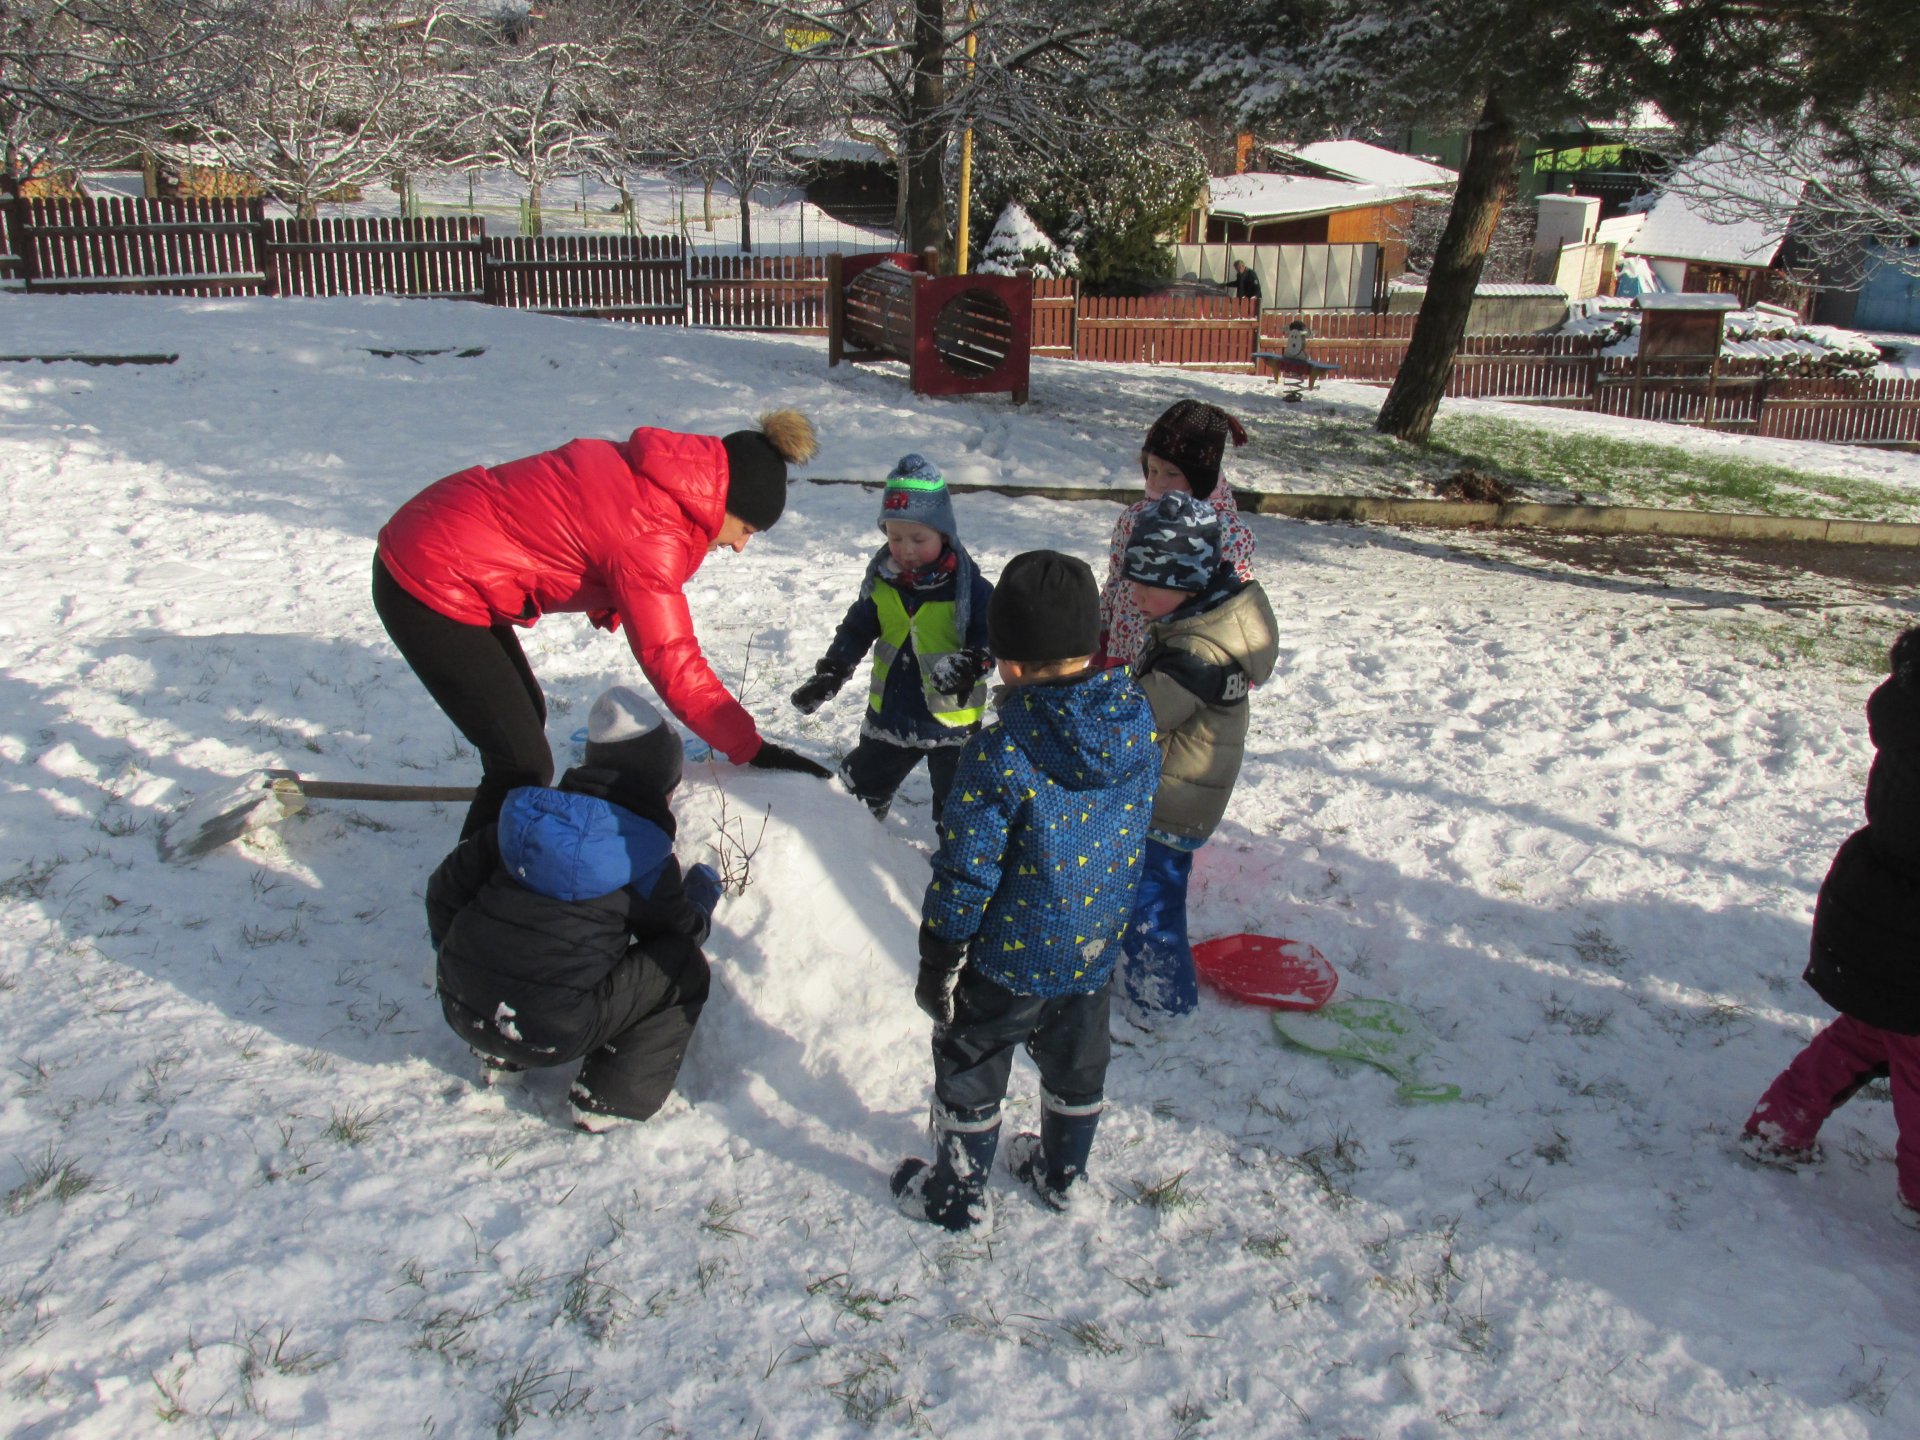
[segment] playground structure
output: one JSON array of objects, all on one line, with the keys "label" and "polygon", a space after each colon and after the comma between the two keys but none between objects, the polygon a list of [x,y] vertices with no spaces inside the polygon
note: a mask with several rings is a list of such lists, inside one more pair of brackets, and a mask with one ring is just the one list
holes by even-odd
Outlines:
[{"label": "playground structure", "polygon": [[828,364],[890,358],[907,363],[914,393],[936,396],[1009,391],[1015,404],[1028,400],[1032,325],[1032,281],[1028,276],[937,275],[933,254],[828,255]]},{"label": "playground structure", "polygon": [[1320,375],[1338,372],[1339,365],[1311,358],[1306,351],[1310,333],[1303,321],[1296,319],[1289,324],[1283,350],[1277,351],[1255,349],[1252,358],[1257,371],[1269,371],[1276,383],[1283,385],[1283,400],[1300,401],[1304,389],[1313,389]]}]

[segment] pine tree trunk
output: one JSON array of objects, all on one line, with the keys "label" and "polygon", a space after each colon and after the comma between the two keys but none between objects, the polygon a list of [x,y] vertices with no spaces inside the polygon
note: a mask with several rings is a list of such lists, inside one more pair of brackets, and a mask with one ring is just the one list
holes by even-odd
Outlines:
[{"label": "pine tree trunk", "polygon": [[942,167],[946,136],[937,114],[944,104],[945,18],[943,0],[914,0],[914,30],[911,48],[912,82],[909,117],[905,132],[906,210],[906,249],[915,254],[931,246],[944,256],[948,253],[945,194]]},{"label": "pine tree trunk", "polygon": [[1405,359],[1376,420],[1375,430],[1418,444],[1427,440],[1467,324],[1470,309],[1500,212],[1514,191],[1519,139],[1496,95],[1490,92],[1475,126]]}]

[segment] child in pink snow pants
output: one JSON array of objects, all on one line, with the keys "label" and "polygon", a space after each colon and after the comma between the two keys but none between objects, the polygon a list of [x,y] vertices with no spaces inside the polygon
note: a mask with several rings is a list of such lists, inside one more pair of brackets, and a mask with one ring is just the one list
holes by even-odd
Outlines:
[{"label": "child in pink snow pants", "polygon": [[1796,1168],[1819,1160],[1816,1136],[1826,1118],[1872,1078],[1889,1077],[1896,1125],[1897,1218],[1920,1229],[1920,626],[1903,631],[1892,647],[1890,677],[1874,690],[1867,703],[1869,732],[1876,751],[1864,797],[1868,824],[1847,839],[1836,854],[1816,902],[1810,960],[1804,978],[1841,1016],[1820,1032],[1772,1083],[1746,1123],[1742,1149],[1760,1163]]}]

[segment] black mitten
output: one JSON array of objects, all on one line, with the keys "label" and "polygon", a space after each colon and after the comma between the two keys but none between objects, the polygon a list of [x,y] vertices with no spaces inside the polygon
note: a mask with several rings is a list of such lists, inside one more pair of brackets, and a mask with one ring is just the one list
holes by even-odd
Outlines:
[{"label": "black mitten", "polygon": [[993,655],[985,648],[968,648],[960,651],[939,656],[931,664],[930,671],[935,687],[941,694],[953,696],[962,700],[969,696],[977,683],[994,665]]},{"label": "black mitten", "polygon": [[918,1007],[939,1025],[951,1024],[954,1018],[954,991],[964,964],[965,945],[940,938],[924,922],[919,933],[920,963],[914,998]]},{"label": "black mitten", "polygon": [[813,760],[789,748],[770,741],[763,741],[761,747],[747,763],[751,768],[796,772],[824,779],[831,778],[832,772]]},{"label": "black mitten", "polygon": [[851,674],[851,668],[823,659],[817,663],[814,676],[797,687],[790,696],[791,703],[803,714],[811,714],[842,687]]}]

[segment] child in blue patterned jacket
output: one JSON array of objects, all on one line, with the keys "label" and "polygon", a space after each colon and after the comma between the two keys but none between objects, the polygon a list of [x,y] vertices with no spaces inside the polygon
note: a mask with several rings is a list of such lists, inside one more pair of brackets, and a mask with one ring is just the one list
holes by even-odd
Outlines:
[{"label": "child in blue patterned jacket", "polygon": [[997,696],[998,720],[968,742],[961,754],[923,907],[916,1002],[933,1020],[932,1162],[907,1158],[890,1180],[902,1211],[958,1231],[989,1219],[987,1186],[1015,1049],[1024,1046],[1037,1064],[1042,1085],[1040,1133],[1017,1136],[1008,1149],[1014,1173],[1053,1209],[1063,1209],[1087,1162],[1103,1102],[1112,975],[1137,882],[1160,763],[1150,707],[1124,670],[1089,668],[1099,633],[1099,590],[1086,563],[1055,551],[1017,555],[1004,569],[988,609],[990,644],[1007,689]]},{"label": "child in blue patterned jacket", "polygon": [[986,702],[985,674],[992,666],[986,638],[986,609],[992,590],[960,543],[950,495],[940,471],[917,453],[900,458],[887,480],[878,522],[888,541],[870,560],[859,590],[813,676],[791,694],[792,705],[809,715],[841,688],[870,648],[874,653],[869,699],[858,742],[840,765],[839,778],[879,818],[884,818],[899,786],[924,757],[928,765],[936,823],[944,805],[962,746],[978,730]]}]

